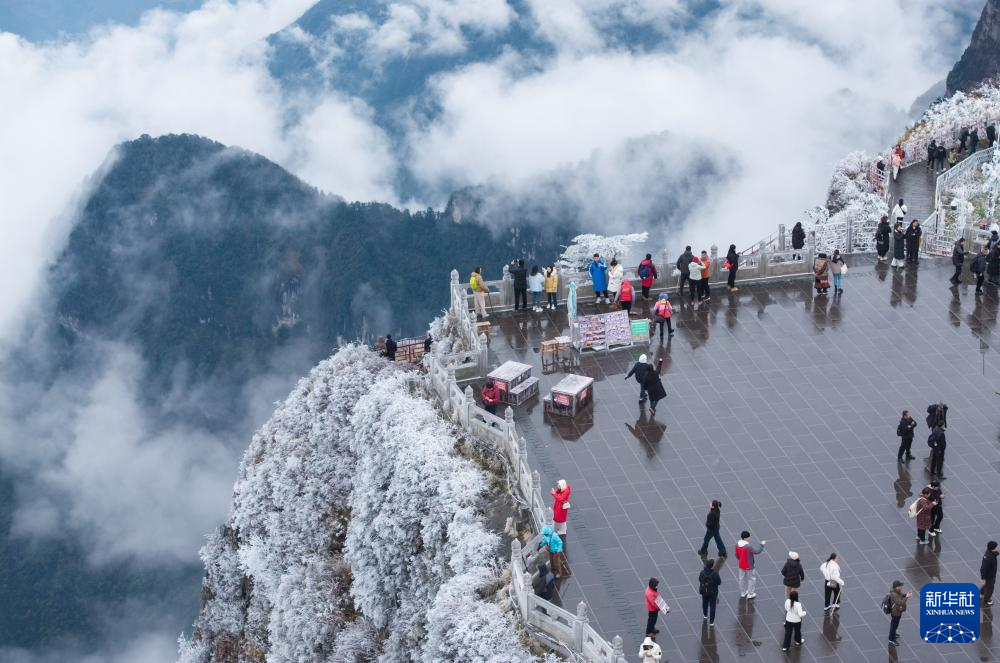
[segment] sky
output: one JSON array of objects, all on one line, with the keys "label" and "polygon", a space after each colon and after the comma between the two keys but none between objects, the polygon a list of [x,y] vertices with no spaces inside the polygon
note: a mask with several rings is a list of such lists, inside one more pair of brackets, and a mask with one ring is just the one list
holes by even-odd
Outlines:
[{"label": "sky", "polygon": [[[649,211],[645,201],[706,159],[720,166],[705,194],[683,197],[676,214],[684,229],[653,240],[666,245],[751,243],[824,201],[832,164],[852,149],[883,150],[903,130],[912,101],[945,76],[965,45],[982,0],[829,0],[804,7],[800,0],[725,0],[704,20],[686,21],[690,7],[680,0],[383,0],[378,20],[352,12],[330,18],[330,32],[322,38],[292,34],[325,54],[333,76],[328,87],[305,94],[284,88],[269,72],[267,37],[289,25],[312,4],[311,0],[211,0],[195,12],[150,11],[132,25],[98,24],[89,31],[42,43],[0,32],[0,141],[5,155],[0,161],[0,280],[0,351],[43,301],[43,272],[64,245],[75,211],[119,142],[145,134],[195,133],[261,153],[321,189],[352,199],[441,208],[455,188],[484,183],[543,200],[552,181],[565,181],[594,231],[639,232],[629,221]],[[194,559],[205,531],[225,519],[239,451],[195,436],[173,453],[180,430],[158,435],[132,406],[130,386],[140,368],[127,349],[117,349],[107,374],[82,396],[69,381],[54,396],[72,404],[77,423],[118,421],[110,442],[82,432],[25,462],[14,445],[0,441],[0,461],[30,475],[60,500],[42,495],[19,506],[16,536],[44,537],[67,518],[85,523],[93,564],[125,558],[159,565]],[[380,71],[429,54],[462,53],[484,35],[500,34],[517,22],[550,50],[506,49],[494,57],[439,72],[420,98],[376,110],[336,87],[337,68],[360,67],[377,79]],[[89,662],[128,660],[130,650],[155,663],[172,659],[175,634],[153,631],[124,635]],[[660,35],[661,48],[633,48],[610,36],[623,26]],[[419,184],[420,198],[403,196],[396,185],[403,163]],[[61,652],[18,653],[26,661],[67,657]]]}]

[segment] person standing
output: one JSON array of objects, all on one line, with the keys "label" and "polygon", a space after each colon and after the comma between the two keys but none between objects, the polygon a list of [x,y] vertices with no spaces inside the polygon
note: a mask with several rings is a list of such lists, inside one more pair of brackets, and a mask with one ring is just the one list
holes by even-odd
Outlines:
[{"label": "person standing", "polygon": [[546,270],[544,283],[545,291],[547,295],[547,308],[554,311],[557,307],[557,298],[559,279],[558,273],[552,264]]},{"label": "person standing", "polygon": [[538,587],[535,593],[544,600],[551,601],[555,593],[555,575],[551,572],[546,564],[543,562],[538,564]]},{"label": "person standing", "polygon": [[977,151],[978,147],[979,139],[979,135],[978,126],[973,128],[969,135],[969,155],[973,154]]},{"label": "person standing", "polygon": [[937,146],[935,153],[935,170],[939,173],[944,172],[948,149],[942,144]]},{"label": "person standing", "polygon": [[904,198],[899,198],[891,213],[895,221],[899,223],[903,224],[907,213],[907,207],[904,202]]},{"label": "person standing", "polygon": [[897,222],[893,230],[893,258],[891,262],[891,268],[902,267],[905,265],[905,235],[902,222]]},{"label": "person standing", "polygon": [[715,559],[706,559],[698,578],[699,593],[702,599],[702,606],[703,618],[707,620],[710,627],[714,626],[719,589],[722,583],[721,576],[715,568]]},{"label": "person standing", "polygon": [[955,269],[954,273],[950,280],[951,283],[957,285],[961,283],[961,273],[966,251],[965,250],[965,238],[960,238],[953,244],[952,264]]},{"label": "person standing", "polygon": [[934,505],[930,497],[930,488],[924,487],[921,492],[915,503],[915,514],[917,533],[916,542],[922,545],[927,543],[926,537],[926,533],[931,524],[931,511]]},{"label": "person standing", "polygon": [[592,281],[595,298],[595,303],[608,303],[607,280],[607,264],[596,252],[588,268],[589,275]]},{"label": "person standing", "polygon": [[944,428],[940,426],[935,426],[930,434],[927,442],[928,446],[931,450],[929,470],[931,475],[939,479],[946,479],[943,475],[943,465],[947,443]]},{"label": "person standing", "polygon": [[527,279],[528,286],[532,296],[532,308],[533,312],[542,312],[541,301],[541,296],[544,290],[544,277],[537,265],[533,266],[530,274]]},{"label": "person standing", "polygon": [[570,506],[569,499],[572,490],[564,479],[559,479],[551,491],[553,499],[553,518],[554,528],[557,533],[565,539],[567,532],[567,519]]},{"label": "person standing", "polygon": [[930,482],[930,498],[934,505],[931,510],[931,523],[928,532],[929,536],[936,536],[941,532],[940,525],[943,518],[943,499],[944,494],[939,481],[935,479]]},{"label": "person standing", "polygon": [[483,388],[481,392],[481,396],[484,409],[492,415],[496,415],[498,405],[500,402],[500,393],[497,384],[491,379]]},{"label": "person standing", "polygon": [[658,402],[666,396],[665,389],[662,383],[660,376],[664,359],[660,357],[655,368],[652,368],[646,372],[645,379],[646,392],[650,400],[650,410],[651,414],[655,415]]},{"label": "person standing", "polygon": [[793,251],[792,260],[802,260],[803,258],[802,254],[797,252],[802,250],[805,244],[806,234],[801,222],[796,222],[796,223],[791,232],[791,239]]},{"label": "person standing", "polygon": [[736,275],[739,265],[739,255],[737,252],[735,244],[731,244],[727,253],[725,267],[729,272],[727,283],[730,292],[736,292],[738,289],[735,284]]},{"label": "person standing", "polygon": [[814,260],[813,268],[814,276],[814,287],[818,295],[823,294],[827,294],[829,287],[829,260],[826,254],[821,252]]},{"label": "person standing", "polygon": [[996,242],[992,247],[990,251],[987,263],[987,271],[988,281],[993,285],[1000,286],[1000,242]]},{"label": "person standing", "polygon": [[927,155],[926,166],[926,170],[929,171],[933,170],[935,165],[937,145],[936,140],[932,140],[926,149]]},{"label": "person standing", "polygon": [[672,308],[667,292],[662,292],[659,296],[657,303],[654,306],[654,317],[655,323],[659,328],[660,344],[664,339],[664,326],[668,331],[668,333],[671,337],[674,333],[671,321],[672,312]]},{"label": "person standing", "polygon": [[959,133],[959,148],[961,151],[965,151],[970,132],[968,126],[963,125]]},{"label": "person standing", "polygon": [[805,578],[804,570],[799,558],[798,552],[790,551],[787,559],[781,570],[786,599],[793,591],[798,590],[802,582]]},{"label": "person standing", "polygon": [[883,215],[876,229],[875,240],[876,251],[880,262],[884,262],[889,251],[891,240],[891,229],[887,215]]},{"label": "person standing", "polygon": [[756,597],[755,591],[757,578],[755,568],[755,558],[765,550],[766,540],[761,540],[759,544],[751,544],[750,539],[751,535],[749,531],[742,531],[739,540],[736,545],[736,555],[738,563],[738,574],[741,597],[752,599]]},{"label": "person standing", "polygon": [[423,343],[424,349],[424,354],[429,354],[431,351],[433,340],[432,336],[429,331]]},{"label": "person standing", "polygon": [[788,651],[794,635],[795,645],[800,646],[803,642],[801,631],[801,626],[802,618],[807,614],[799,600],[799,592],[793,589],[789,594],[784,603],[785,616],[784,633],[784,638],[782,646],[782,651]]},{"label": "person standing", "polygon": [[486,302],[487,287],[482,275],[482,266],[477,266],[473,271],[470,277],[470,288],[473,293],[474,306],[477,319],[484,319],[488,317]]},{"label": "person standing", "polygon": [[659,613],[659,607],[656,602],[659,597],[658,587],[659,581],[655,577],[649,579],[647,587],[645,590],[645,600],[648,617],[647,615],[646,636],[648,637],[656,635],[660,632],[656,627],[657,618]]},{"label": "person standing", "polygon": [[538,545],[539,549],[547,548],[550,556],[550,563],[552,570],[557,578],[570,576],[571,572],[567,562],[565,561],[563,543],[559,535],[550,527],[547,525],[542,527],[541,532],[541,538]]},{"label": "person standing", "polygon": [[906,232],[907,256],[907,261],[915,264],[918,263],[918,257],[922,234],[922,230],[917,219],[912,219],[909,227]]},{"label": "person standing", "polygon": [[838,555],[832,552],[825,563],[821,564],[820,569],[825,581],[824,588],[824,611],[838,609],[840,605],[842,590],[844,582],[841,576],[841,572]]},{"label": "person standing", "polygon": [[993,540],[989,541],[981,563],[980,574],[983,584],[980,589],[981,599],[981,604],[987,606],[994,604],[992,598],[994,590],[997,572],[998,543]]},{"label": "person standing", "polygon": [[640,647],[638,655],[642,663],[660,663],[662,656],[662,648],[650,636],[646,636]]},{"label": "person standing", "polygon": [[619,292],[624,279],[624,270],[621,264],[614,258],[612,258],[607,274],[607,293],[612,303],[618,300]]},{"label": "person standing", "polygon": [[947,428],[947,416],[948,406],[943,403],[930,404],[927,408],[927,416],[926,421],[928,428],[933,428],[939,426],[945,429]]},{"label": "person standing", "polygon": [[987,141],[988,143],[987,147],[992,147],[997,141],[997,131],[995,123],[991,122],[986,128]]},{"label": "person standing", "polygon": [[701,290],[702,268],[700,260],[697,256],[692,256],[689,266],[689,272],[688,276],[689,282],[689,294],[690,300],[693,304],[697,296],[698,301],[701,301]]},{"label": "person standing", "polygon": [[830,268],[833,275],[833,281],[835,292],[835,294],[843,294],[842,281],[843,274],[846,269],[846,265],[844,260],[838,249],[835,249],[830,260]]},{"label": "person standing", "polygon": [[636,380],[640,386],[639,403],[645,403],[647,398],[645,382],[646,373],[653,370],[652,365],[647,362],[647,354],[642,354],[625,377],[626,380],[634,375]]},{"label": "person standing", "polygon": [[700,556],[707,556],[709,542],[714,538],[717,547],[718,555],[723,558],[727,557],[727,552],[720,534],[721,508],[722,504],[721,501],[713,499],[710,503],[710,509],[707,516],[705,525],[706,531],[701,548],[697,551]]},{"label": "person standing", "polygon": [[622,281],[618,295],[618,301],[622,310],[626,311],[627,314],[630,314],[632,304],[634,297],[634,289],[630,279],[627,278]]},{"label": "person standing", "polygon": [[643,298],[648,301],[650,294],[650,290],[658,274],[655,266],[651,259],[651,254],[647,253],[645,257],[640,263],[637,269],[637,274],[640,280]]},{"label": "person standing", "polygon": [[690,271],[690,265],[693,255],[690,246],[686,246],[684,251],[678,258],[675,266],[680,273],[679,277],[678,292],[679,297],[683,295],[685,282],[688,280]]},{"label": "person standing", "polygon": [[699,285],[699,301],[708,301],[710,298],[710,293],[709,282],[711,274],[711,262],[708,252],[703,250],[700,257],[701,263],[701,279]]},{"label": "person standing", "polygon": [[886,598],[890,616],[889,644],[895,646],[899,645],[898,635],[897,631],[901,618],[907,607],[907,601],[912,595],[912,591],[902,592],[903,585],[902,581],[897,580],[892,583],[891,591]]},{"label": "person standing", "polygon": [[385,344],[385,354],[386,358],[390,361],[395,361],[395,357],[397,350],[397,345],[396,341],[392,338],[391,334],[387,334]]},{"label": "person standing", "polygon": [[515,299],[514,307],[514,311],[519,310],[519,302],[523,307],[527,311],[527,271],[524,265],[524,259],[512,260],[509,272],[513,279],[513,287]]},{"label": "person standing", "polygon": [[989,250],[987,246],[984,246],[971,262],[970,266],[970,270],[976,277],[976,286],[975,293],[980,294],[984,291],[982,288],[986,273],[989,257]]},{"label": "person standing", "polygon": [[911,449],[914,436],[914,431],[917,425],[911,414],[908,410],[904,410],[897,428],[897,436],[901,437],[899,448],[897,452],[897,461],[901,462],[915,458],[911,453]]}]

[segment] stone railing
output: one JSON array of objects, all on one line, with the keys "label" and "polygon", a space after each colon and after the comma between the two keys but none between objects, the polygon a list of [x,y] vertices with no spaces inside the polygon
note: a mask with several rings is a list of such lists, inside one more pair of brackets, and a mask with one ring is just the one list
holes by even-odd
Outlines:
[{"label": "stone railing", "polygon": [[998,148],[994,146],[976,152],[937,177],[935,182],[934,211],[924,222],[923,251],[933,255],[951,255],[953,244],[961,237],[965,237],[971,248],[981,247],[989,237],[989,232],[981,237],[979,229],[971,222],[962,223],[952,217],[947,204],[943,200],[946,195],[964,182],[973,180],[980,173],[982,165],[994,158]]}]

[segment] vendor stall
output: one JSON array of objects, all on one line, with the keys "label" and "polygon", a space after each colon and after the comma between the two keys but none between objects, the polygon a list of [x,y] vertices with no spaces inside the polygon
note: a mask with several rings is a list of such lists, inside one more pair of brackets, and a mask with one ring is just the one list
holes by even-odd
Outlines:
[{"label": "vendor stall", "polygon": [[[518,404],[511,401],[511,392],[522,383],[533,380],[535,392],[537,395],[537,378],[531,378],[531,365],[512,361],[508,361],[488,374],[487,378],[497,385],[501,401],[510,404]],[[523,396],[524,390],[515,393],[515,397]],[[530,394],[523,399],[531,398]]]},{"label": "vendor stall", "polygon": [[620,347],[630,347],[633,343],[633,334],[627,311],[615,311],[607,313],[592,315],[585,315],[570,318],[571,335],[574,347],[579,350],[605,350]]},{"label": "vendor stall", "polygon": [[550,394],[544,398],[544,408],[546,412],[574,417],[581,410],[591,403],[593,399],[593,387],[594,379],[585,376],[570,374],[565,377],[550,389]]}]

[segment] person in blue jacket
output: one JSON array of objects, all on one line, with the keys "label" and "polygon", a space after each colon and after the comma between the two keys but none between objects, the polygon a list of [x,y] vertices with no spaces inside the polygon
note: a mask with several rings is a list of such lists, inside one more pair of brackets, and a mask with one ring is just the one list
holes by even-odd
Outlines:
[{"label": "person in blue jacket", "polygon": [[541,537],[538,544],[538,549],[548,548],[551,563],[550,565],[557,578],[571,575],[569,568],[564,556],[564,549],[562,539],[551,527],[546,525],[541,530]]},{"label": "person in blue jacket", "polygon": [[598,253],[594,253],[592,262],[589,267],[588,271],[593,283],[593,287],[595,295],[595,303],[609,303],[608,291],[607,266],[605,262]]}]

